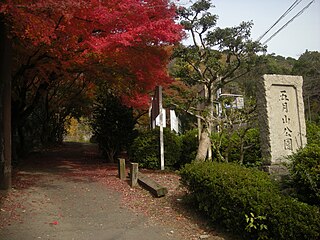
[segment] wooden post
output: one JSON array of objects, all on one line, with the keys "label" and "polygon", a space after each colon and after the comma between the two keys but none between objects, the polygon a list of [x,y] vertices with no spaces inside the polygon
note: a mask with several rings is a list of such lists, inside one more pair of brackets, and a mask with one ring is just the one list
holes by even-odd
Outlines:
[{"label": "wooden post", "polygon": [[138,163],[131,163],[130,168],[130,186],[133,187],[137,186],[138,182]]},{"label": "wooden post", "polygon": [[119,158],[118,167],[118,175],[121,180],[125,180],[126,178],[126,174],[125,163],[125,159],[121,158]]},{"label": "wooden post", "polygon": [[0,34],[0,81],[1,79],[0,88],[0,115],[1,113],[0,122],[0,144],[2,145],[0,148],[0,189],[7,190],[11,188],[11,44],[10,40],[6,35],[6,28],[0,19],[0,28],[2,31]]}]

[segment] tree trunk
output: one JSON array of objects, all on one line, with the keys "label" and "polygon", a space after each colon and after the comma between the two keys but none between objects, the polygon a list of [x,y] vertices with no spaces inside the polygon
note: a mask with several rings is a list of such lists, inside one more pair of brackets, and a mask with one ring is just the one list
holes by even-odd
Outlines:
[{"label": "tree trunk", "polygon": [[115,163],[115,157],[117,152],[116,149],[112,148],[108,148],[106,152],[107,158],[107,162],[110,163]]},{"label": "tree trunk", "polygon": [[2,30],[0,34],[0,98],[0,160],[0,189],[6,190],[11,188],[11,70],[10,66],[11,60],[11,45],[10,41],[7,37],[7,34],[5,24],[0,20],[0,29]]},{"label": "tree trunk", "polygon": [[[232,143],[230,140],[228,142],[227,148],[225,153],[225,157],[224,158],[225,162],[229,162],[229,156],[231,151]],[[228,137],[228,139],[231,139],[231,134],[226,136]]]},{"label": "tree trunk", "polygon": [[208,151],[211,150],[211,141],[208,132],[206,128],[203,128],[202,130],[200,139],[199,144],[198,151],[197,149],[196,161],[204,161],[206,159]]},{"label": "tree trunk", "polygon": [[241,138],[240,151],[240,161],[239,159],[241,165],[242,163],[243,165],[244,157],[244,143],[243,138]]}]

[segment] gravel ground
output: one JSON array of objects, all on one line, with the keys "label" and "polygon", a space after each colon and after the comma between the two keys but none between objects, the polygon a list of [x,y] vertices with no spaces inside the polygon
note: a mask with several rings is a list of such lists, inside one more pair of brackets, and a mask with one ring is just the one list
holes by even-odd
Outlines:
[{"label": "gravel ground", "polygon": [[131,188],[127,181],[121,181],[117,176],[117,165],[102,163],[95,145],[68,143],[59,148],[48,150],[44,153],[33,154],[28,158],[13,173],[13,190],[8,193],[0,192],[0,239],[90,239],[183,239],[231,240],[232,238],[214,229],[206,218],[184,202],[183,197],[186,193],[185,189],[180,186],[179,177],[176,173],[159,171],[141,170],[145,175],[150,177],[168,189],[168,194],[161,198],[155,198],[147,191],[139,187]]}]

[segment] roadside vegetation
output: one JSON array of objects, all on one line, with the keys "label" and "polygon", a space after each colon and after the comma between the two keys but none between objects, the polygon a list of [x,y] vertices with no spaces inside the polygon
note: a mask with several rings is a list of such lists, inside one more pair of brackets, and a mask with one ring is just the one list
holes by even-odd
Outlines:
[{"label": "roadside vegetation", "polygon": [[[126,157],[131,161],[138,162],[141,168],[159,170],[159,129],[150,129],[150,121],[148,117],[150,99],[156,86],[163,85],[163,108],[175,110],[181,121],[181,133],[164,130],[165,165],[168,171],[177,171],[181,177],[181,183],[188,191],[186,201],[205,213],[209,220],[246,239],[304,239],[315,240],[320,238],[320,87],[320,52],[306,51],[298,59],[288,58],[266,53],[267,46],[251,39],[252,22],[242,22],[237,26],[225,28],[218,27],[218,16],[212,13],[212,2],[207,0],[196,1],[188,7],[177,7],[169,2],[160,0],[146,1],[127,0],[113,1],[44,1],[40,0],[32,2],[24,0],[18,3],[10,1],[0,3],[0,26],[4,29],[0,40],[8,38],[12,42],[12,68],[0,74],[12,77],[11,97],[12,101],[12,160],[17,165],[29,152],[62,143],[66,135],[97,143],[106,163],[114,163],[120,155]],[[304,80],[303,86],[308,145],[288,157],[288,176],[280,181],[274,181],[265,173],[259,170],[262,164],[256,106],[256,80],[264,74],[302,75]],[[188,33],[193,43],[187,46],[180,41]],[[2,112],[4,85],[0,83],[0,107]],[[77,119],[86,124],[77,126]],[[1,142],[5,135],[0,129]],[[237,105],[236,100],[241,100],[243,104]],[[1,153],[1,165],[5,161]],[[9,55],[2,58],[8,62]]]}]

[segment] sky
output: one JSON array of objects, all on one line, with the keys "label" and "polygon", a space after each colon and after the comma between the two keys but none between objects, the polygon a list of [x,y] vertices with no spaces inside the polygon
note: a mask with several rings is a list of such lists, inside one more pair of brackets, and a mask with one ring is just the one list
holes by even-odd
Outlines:
[{"label": "sky", "polygon": [[[256,40],[272,26],[279,18],[295,1],[293,0],[220,0],[212,0],[214,7],[211,12],[218,15],[219,17],[217,24],[218,27],[232,27],[238,25],[243,21],[253,21],[254,25],[252,29],[252,39]],[[296,18],[267,43],[268,49],[268,53],[272,53],[286,57],[290,57],[297,58],[307,50],[310,51],[320,51],[320,0],[313,0],[314,1],[301,15]],[[299,5],[295,8],[274,27],[261,41],[262,43],[265,41],[274,33],[291,19],[296,14],[312,1],[312,0],[302,0]],[[185,6],[191,0],[180,0],[177,4],[181,4]]]}]

